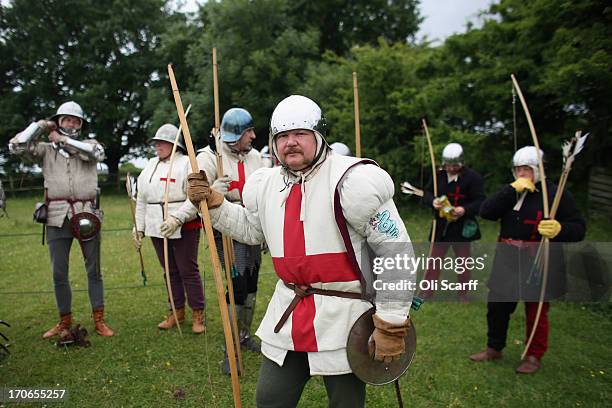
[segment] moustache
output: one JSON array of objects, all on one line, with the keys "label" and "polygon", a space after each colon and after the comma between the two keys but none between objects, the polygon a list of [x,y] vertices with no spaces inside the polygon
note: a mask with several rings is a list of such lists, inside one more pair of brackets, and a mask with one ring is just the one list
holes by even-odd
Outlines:
[{"label": "moustache", "polygon": [[292,147],[291,147],[284,150],[284,154],[286,155],[294,153],[302,153],[302,150],[298,148]]}]

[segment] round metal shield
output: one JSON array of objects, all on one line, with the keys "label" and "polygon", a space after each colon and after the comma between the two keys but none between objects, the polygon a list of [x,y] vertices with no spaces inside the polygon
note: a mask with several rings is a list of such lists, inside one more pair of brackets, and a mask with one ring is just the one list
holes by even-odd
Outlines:
[{"label": "round metal shield", "polygon": [[354,374],[365,383],[373,385],[384,385],[392,382],[404,374],[410,365],[414,356],[416,348],[416,332],[412,320],[408,334],[405,338],[405,353],[400,356],[400,358],[390,363],[386,363],[374,360],[369,354],[368,345],[369,339],[375,328],[372,317],[375,312],[374,307],[360,316],[351,329],[347,343],[347,355],[349,364]]},{"label": "round metal shield", "polygon": [[97,234],[100,229],[101,225],[99,218],[95,214],[87,212],[82,212],[74,215],[70,220],[71,224],[71,229],[73,236],[81,241],[87,241],[93,239]]}]

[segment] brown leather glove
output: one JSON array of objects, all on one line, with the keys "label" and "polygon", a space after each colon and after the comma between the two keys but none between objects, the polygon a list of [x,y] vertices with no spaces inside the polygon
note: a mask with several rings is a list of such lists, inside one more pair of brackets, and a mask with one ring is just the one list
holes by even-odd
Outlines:
[{"label": "brown leather glove", "polygon": [[206,200],[208,208],[211,209],[219,207],[223,203],[224,197],[223,195],[210,187],[206,174],[202,169],[199,173],[193,173],[189,174],[187,179],[188,183],[187,194],[190,201],[197,207],[199,207],[200,202]]},{"label": "brown leather glove", "polygon": [[399,358],[405,351],[405,343],[404,338],[407,334],[410,326],[410,320],[406,319],[404,323],[400,324],[392,324],[383,320],[374,313],[373,318],[375,329],[371,337],[369,344],[369,352],[374,360],[381,361],[388,363]]}]

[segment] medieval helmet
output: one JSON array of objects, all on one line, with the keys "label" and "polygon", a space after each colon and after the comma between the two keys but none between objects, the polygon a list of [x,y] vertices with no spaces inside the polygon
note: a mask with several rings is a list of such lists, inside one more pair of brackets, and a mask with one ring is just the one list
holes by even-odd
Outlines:
[{"label": "medieval helmet", "polygon": [[330,145],[330,146],[333,152],[340,155],[345,156],[351,156],[351,152],[349,148],[346,144],[339,142],[335,142]]},{"label": "medieval helmet", "polygon": [[[83,126],[88,124],[87,120],[85,119],[83,110],[80,105],[73,101],[68,101],[59,106],[56,112],[57,113],[50,118],[57,123],[59,132],[67,136],[71,136],[78,135],[83,127]],[[60,125],[64,116],[72,116],[77,118],[81,120],[81,124],[80,128],[76,129],[72,129],[64,128]]]},{"label": "medieval helmet", "polygon": [[222,141],[229,143],[235,143],[240,139],[243,133],[249,129],[253,128],[253,120],[251,115],[247,110],[240,108],[230,108],[223,116],[220,129],[221,137]]},{"label": "medieval helmet", "polygon": [[[176,136],[179,131],[177,127],[172,124],[167,123],[161,126],[157,131],[155,135],[151,140],[151,142],[158,141],[164,141],[173,144],[175,140]],[[184,152],[186,149],[183,140],[182,132],[177,142],[177,147],[181,148]]]},{"label": "medieval helmet", "polygon": [[450,143],[443,148],[442,157],[442,164],[448,164],[463,165],[463,149],[461,145],[457,143]]},{"label": "medieval helmet", "polygon": [[525,146],[516,151],[513,157],[512,164],[513,167],[512,172],[514,177],[517,178],[516,172],[514,168],[520,166],[528,166],[533,169],[534,178],[534,182],[540,181],[539,160],[539,156],[544,159],[544,154],[540,149],[539,155],[535,146]]},{"label": "medieval helmet", "polygon": [[278,158],[278,154],[276,148],[275,138],[279,133],[292,130],[303,129],[313,131],[316,137],[318,150],[312,163],[317,162],[327,148],[329,148],[325,139],[326,129],[326,122],[321,109],[314,101],[304,96],[298,95],[291,95],[282,100],[273,111],[270,124],[270,139],[274,155]]}]

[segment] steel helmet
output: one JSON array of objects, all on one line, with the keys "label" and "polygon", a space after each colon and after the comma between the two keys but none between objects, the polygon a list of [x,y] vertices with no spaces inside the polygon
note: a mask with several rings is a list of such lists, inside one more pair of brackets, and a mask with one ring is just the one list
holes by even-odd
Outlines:
[{"label": "steel helmet", "polygon": [[334,152],[335,153],[344,156],[351,156],[351,152],[349,148],[346,144],[339,142],[333,142],[330,147]]},{"label": "steel helmet", "polygon": [[443,149],[442,156],[442,164],[452,164],[463,165],[463,149],[461,145],[457,143],[450,143]]},{"label": "steel helmet", "polygon": [[270,134],[273,139],[279,133],[286,131],[300,129],[304,129],[312,131],[324,137],[326,132],[326,124],[321,109],[315,102],[308,98],[300,95],[291,95],[280,102],[276,107],[271,117],[270,130]]},{"label": "steel helmet", "polygon": [[[164,141],[173,144],[175,140],[177,133],[180,130],[172,124],[167,123],[161,126],[157,131],[155,135],[151,140],[151,142],[157,141]],[[180,148],[184,151],[186,150],[183,140],[183,136],[181,132],[176,146]]]},{"label": "steel helmet", "polygon": [[325,150],[329,148],[325,139],[326,129],[326,122],[321,109],[314,101],[304,96],[298,95],[292,95],[282,100],[276,107],[272,115],[270,125],[270,141],[275,158],[284,166],[280,160],[276,147],[275,138],[279,133],[292,130],[303,129],[313,131],[316,137],[318,150],[313,160],[310,165],[316,163],[322,156]]},{"label": "steel helmet", "polygon": [[[534,146],[525,146],[516,151],[513,157],[512,164],[513,167],[512,172],[514,177],[516,178],[516,173],[514,168],[520,166],[528,166],[532,168],[534,175],[534,181],[536,182],[540,181],[539,160],[537,150]],[[540,155],[544,160],[544,154],[540,149]]]},{"label": "steel helmet", "polygon": [[253,120],[251,114],[246,110],[242,108],[230,108],[223,116],[220,129],[221,136],[221,140],[228,143],[235,143],[240,139],[243,133],[249,129],[253,128]]},{"label": "steel helmet", "polygon": [[[83,127],[88,124],[87,120],[85,118],[83,110],[80,105],[73,101],[68,101],[59,106],[56,112],[56,114],[51,117],[51,120],[57,123],[60,133],[69,136],[78,135]],[[81,119],[81,124],[80,128],[76,129],[69,129],[61,127],[60,123],[63,116],[72,116]]]}]

